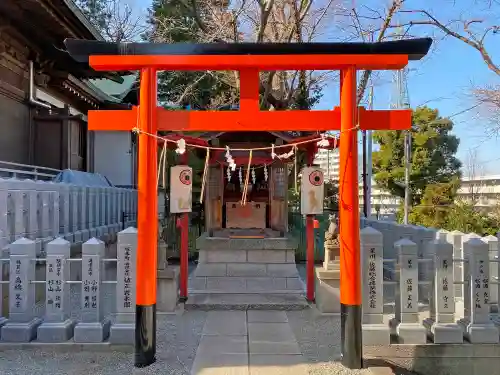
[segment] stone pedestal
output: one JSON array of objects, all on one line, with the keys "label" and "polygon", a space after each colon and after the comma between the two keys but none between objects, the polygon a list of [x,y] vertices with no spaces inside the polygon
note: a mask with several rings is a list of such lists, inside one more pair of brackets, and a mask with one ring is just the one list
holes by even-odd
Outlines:
[{"label": "stone pedestal", "polygon": [[325,253],[323,265],[324,270],[336,269],[337,265],[339,268],[340,254],[340,249],[339,244],[333,241],[327,240],[324,245]]},{"label": "stone pedestal", "polygon": [[419,323],[401,323],[396,327],[396,332],[398,336],[399,343],[404,344],[424,344],[427,342],[426,335],[426,328]]},{"label": "stone pedestal", "polygon": [[[8,321],[5,317],[8,313],[8,285],[4,284],[0,284],[0,335],[1,333],[1,327]],[[7,246],[7,241],[4,239],[2,239],[2,232],[0,229],[0,259],[9,259],[9,250]],[[8,262],[0,262],[0,281],[8,280],[9,264]],[[1,196],[1,190],[0,193]]]},{"label": "stone pedestal", "polygon": [[[463,259],[464,257],[463,249],[462,245],[463,241],[462,240],[464,233],[457,231],[453,231],[448,233],[447,240],[453,247],[453,257],[459,259]],[[464,284],[454,284],[455,304],[455,316],[457,320],[465,318],[464,311],[465,307],[464,298]],[[459,283],[463,283],[464,279],[464,271],[465,267],[463,262],[454,262],[453,267],[453,280]]]},{"label": "stone pedestal", "polygon": [[67,261],[70,257],[70,243],[62,238],[58,238],[47,245],[46,277],[46,288],[45,319],[38,329],[37,341],[46,342],[61,342],[66,341],[72,338],[75,322],[70,317],[70,286],[67,282],[70,278],[70,265]]},{"label": "stone pedestal", "polygon": [[[491,280],[497,280],[499,276],[499,263],[494,261],[499,254],[499,242],[497,237],[489,235],[481,239],[488,244],[489,250],[489,270],[490,274],[489,275]],[[490,283],[489,288],[490,286],[490,311],[496,313],[498,312],[498,295],[499,293],[498,284],[494,283]]]},{"label": "stone pedestal", "polygon": [[118,233],[117,257],[117,283],[116,306],[116,323],[111,327],[110,338],[110,342],[114,344],[133,344],[135,339],[135,314],[136,292],[136,266],[137,244],[137,229],[130,227]]},{"label": "stone pedestal", "polygon": [[463,341],[463,332],[461,328],[458,324],[454,323],[437,323],[430,319],[426,319],[423,323],[427,331],[428,336],[433,340],[434,344],[439,344],[462,343]]},{"label": "stone pedestal", "polygon": [[162,270],[166,269],[167,265],[167,245],[164,241],[160,240],[158,244],[157,268],[157,270]]},{"label": "stone pedestal", "polygon": [[318,310],[323,313],[341,313],[340,304],[340,270],[326,270],[319,268],[316,269],[315,287],[316,297],[315,299]]},{"label": "stone pedestal", "polygon": [[21,238],[10,245],[10,272],[9,295],[9,321],[1,329],[1,337],[2,341],[15,342],[30,342],[36,338],[36,332],[38,327],[42,321],[34,314],[33,307],[35,304],[35,284],[31,283],[35,278],[35,262],[31,260],[36,257],[36,245],[34,241],[25,238]]},{"label": "stone pedestal", "polygon": [[465,256],[468,261],[468,269],[466,273],[468,277],[467,294],[465,295],[466,309],[465,318],[458,322],[462,327],[465,338],[472,343],[499,343],[499,329],[490,321],[489,290],[489,249],[488,244],[480,239],[473,236],[468,236],[468,240],[463,243]]},{"label": "stone pedestal", "polygon": [[362,295],[363,297],[362,304],[362,339],[363,345],[386,345],[390,344],[390,329],[388,324],[384,324],[383,267],[383,244],[382,233],[370,227],[366,227],[360,231],[361,246]]},{"label": "stone pedestal", "polygon": [[399,295],[396,301],[396,319],[398,323],[396,331],[400,343],[407,344],[425,344],[427,341],[427,333],[425,327],[419,322],[418,297],[418,253],[416,244],[408,239],[404,238],[395,243],[395,247],[399,257]]},{"label": "stone pedestal", "polygon": [[455,323],[455,289],[452,282],[454,273],[453,256],[453,245],[449,243],[442,237],[427,244],[431,253],[434,254],[434,269],[433,292],[430,300],[431,306],[431,316],[423,322],[427,330],[427,335],[432,339],[435,344],[451,344],[463,342],[463,333],[461,327]]},{"label": "stone pedestal", "polygon": [[102,279],[101,274],[102,268],[101,259],[104,253],[105,246],[103,242],[96,238],[92,238],[82,245],[82,283],[81,306],[82,311],[81,320],[76,326],[74,332],[74,341],[78,343],[96,343],[101,342],[107,339],[109,334],[110,321],[104,318],[101,297],[101,283]]},{"label": "stone pedestal", "polygon": [[178,297],[179,272],[179,268],[170,266],[163,270],[158,270],[157,302],[156,306],[158,312],[174,312],[177,305]]}]

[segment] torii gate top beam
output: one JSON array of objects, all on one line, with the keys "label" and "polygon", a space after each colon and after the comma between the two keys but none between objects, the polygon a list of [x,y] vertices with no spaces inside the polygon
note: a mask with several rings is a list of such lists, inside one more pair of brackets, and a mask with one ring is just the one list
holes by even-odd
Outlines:
[{"label": "torii gate top beam", "polygon": [[71,56],[78,62],[89,64],[96,70],[138,70],[148,67],[154,67],[159,70],[234,70],[257,69],[262,71],[277,70],[340,70],[349,66],[359,70],[377,70],[400,69],[406,66],[409,60],[419,60],[426,55],[432,43],[430,38],[415,39],[372,43],[244,43],[183,44],[141,43],[111,43],[95,41],[68,39],[64,43]]},{"label": "torii gate top beam", "polygon": [[[240,71],[240,111],[169,111],[162,108],[157,108],[157,130],[202,131],[215,129],[222,131],[243,131],[248,129],[287,130],[293,124],[293,130],[323,131],[340,129],[340,109],[329,111],[259,111],[259,71],[280,70],[342,70],[348,68],[359,70],[401,69],[411,60],[421,59],[428,51],[433,40],[429,38],[373,43],[283,43],[185,44],[119,43],[67,39],[65,43],[69,53],[77,62],[89,64],[96,70],[140,70],[144,69],[167,70],[235,70]],[[359,110],[359,129],[380,129],[401,130],[409,128],[411,121],[411,110],[371,111]],[[136,126],[137,108],[127,111],[89,111],[89,130],[105,129],[130,131]]]}]

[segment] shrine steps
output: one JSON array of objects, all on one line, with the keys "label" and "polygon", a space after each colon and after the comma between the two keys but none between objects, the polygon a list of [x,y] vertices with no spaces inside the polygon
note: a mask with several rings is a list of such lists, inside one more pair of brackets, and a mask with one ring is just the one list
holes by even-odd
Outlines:
[{"label": "shrine steps", "polygon": [[258,294],[237,294],[215,293],[206,294],[190,293],[189,297],[184,307],[187,310],[200,310],[204,311],[217,310],[300,310],[309,308],[310,306],[302,295],[292,294],[266,294],[262,293]]},{"label": "shrine steps", "polygon": [[188,281],[189,295],[185,308],[206,310],[219,309],[235,309],[239,310],[254,309],[273,309],[286,310],[307,308],[308,304],[305,298],[305,286],[300,278],[295,262],[295,249],[297,245],[295,239],[288,237],[277,237],[255,238],[230,238],[224,235],[228,231],[221,231],[216,238],[204,234],[196,241],[199,252],[198,264]]},{"label": "shrine steps", "polygon": [[305,286],[300,278],[295,264],[237,263],[203,263],[198,265],[189,280],[189,296],[194,298],[188,300],[187,308],[209,309],[234,309],[238,310],[255,309],[302,309],[308,306],[305,300],[304,293]]}]

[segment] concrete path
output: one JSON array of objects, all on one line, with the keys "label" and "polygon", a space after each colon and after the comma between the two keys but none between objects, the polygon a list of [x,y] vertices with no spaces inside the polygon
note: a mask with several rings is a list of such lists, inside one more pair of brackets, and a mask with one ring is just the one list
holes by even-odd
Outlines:
[{"label": "concrete path", "polygon": [[[104,344],[85,346],[72,343],[48,344],[33,342],[27,345],[23,344],[0,343],[0,375],[200,375],[306,375],[379,375],[368,369],[350,371],[340,364],[340,317],[320,315],[315,308],[296,311],[180,311],[176,314],[159,314],[157,322],[157,361],[149,367],[137,369],[133,365],[133,347],[115,347]],[[395,372],[396,375],[410,374],[406,372]]]},{"label": "concrete path", "polygon": [[284,311],[212,311],[208,313],[192,369],[190,375],[261,375],[268,374],[279,375],[283,374],[294,375],[307,375],[308,371],[306,363],[295,337],[289,325],[287,316]]}]

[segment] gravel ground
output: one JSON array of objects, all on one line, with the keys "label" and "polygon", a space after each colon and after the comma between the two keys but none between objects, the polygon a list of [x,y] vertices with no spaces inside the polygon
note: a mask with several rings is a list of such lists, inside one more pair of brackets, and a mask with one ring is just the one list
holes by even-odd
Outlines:
[{"label": "gravel ground", "polygon": [[[4,350],[0,352],[0,375],[116,375],[141,374],[189,375],[194,360],[207,314],[201,311],[187,311],[180,315],[158,315],[157,350],[157,363],[144,369],[133,368],[133,356],[130,352],[105,350],[97,351],[62,350],[55,347]],[[370,370],[350,370],[343,367],[340,362],[340,316],[321,316],[315,308],[304,310],[287,312],[289,323],[303,354],[307,361],[309,373],[313,375],[370,375]],[[115,310],[115,284],[102,284],[102,299],[104,314],[112,319],[112,314]],[[71,285],[71,317],[77,320],[80,316],[80,285]],[[43,286],[37,294],[41,301],[36,306],[37,316],[43,316]],[[105,270],[105,280],[116,280],[116,270],[114,265]],[[299,263],[298,268],[301,277],[305,277],[305,265]],[[43,279],[43,271],[39,268],[38,273],[37,279]],[[403,372],[394,372],[398,374],[408,374]]]},{"label": "gravel ground", "polygon": [[137,369],[133,367],[133,354],[116,351],[91,352],[87,351],[63,351],[56,348],[48,349],[5,350],[0,352],[0,375],[9,375],[126,375],[130,374],[139,375],[145,374],[166,375],[188,375],[192,366],[201,335],[206,316],[204,312],[192,311],[179,315],[164,315],[158,316],[157,345],[157,362],[151,366],[143,369]]},{"label": "gravel ground", "polygon": [[309,374],[317,375],[366,375],[370,374],[369,370],[349,370],[342,366],[340,362],[340,316],[321,316],[315,308],[298,311],[288,311],[287,314],[290,326],[293,332],[301,350],[308,363]]}]

